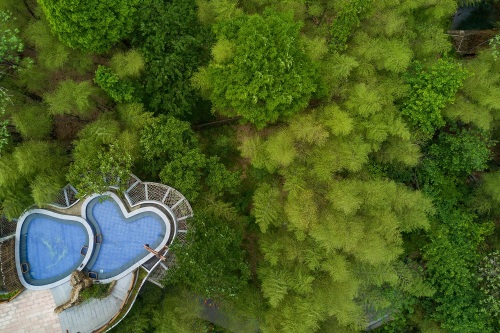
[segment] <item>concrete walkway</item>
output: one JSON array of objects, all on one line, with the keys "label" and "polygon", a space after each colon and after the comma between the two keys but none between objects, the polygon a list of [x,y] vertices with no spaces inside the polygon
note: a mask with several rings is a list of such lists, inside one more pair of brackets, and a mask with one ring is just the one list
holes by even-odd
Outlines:
[{"label": "concrete walkway", "polygon": [[[60,324],[61,322],[62,332],[77,333],[88,333],[100,328],[110,321],[118,312],[128,295],[128,291],[132,285],[134,274],[130,273],[119,280],[118,279],[111,293],[108,297],[101,299],[94,299],[68,309],[59,314]],[[63,304],[69,297],[70,290],[69,283],[68,283],[52,289],[52,294],[58,305]],[[60,296],[65,294],[68,295],[64,298]]]},{"label": "concrete walkway", "polygon": [[63,304],[69,297],[71,288],[68,282],[52,289],[39,291],[25,290],[20,295],[10,302],[0,304],[0,333],[7,333],[78,333],[88,333],[100,328],[110,321],[118,312],[128,296],[128,291],[132,286],[134,273],[130,273],[117,281],[110,295],[103,299],[94,299],[68,309],[58,315],[53,312],[56,306]]},{"label": "concrete walkway", "polygon": [[53,311],[56,306],[50,290],[39,291],[25,290],[16,298],[10,302],[0,304],[0,332],[13,333],[47,333],[62,332],[60,322],[58,317]]}]

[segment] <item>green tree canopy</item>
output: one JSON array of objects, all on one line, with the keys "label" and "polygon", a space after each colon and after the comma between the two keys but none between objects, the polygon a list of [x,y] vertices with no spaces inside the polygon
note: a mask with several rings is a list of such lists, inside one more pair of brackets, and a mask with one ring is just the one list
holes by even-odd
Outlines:
[{"label": "green tree canopy", "polygon": [[57,193],[65,184],[64,176],[67,169],[68,160],[61,146],[55,142],[43,141],[26,141],[14,148],[12,154],[6,154],[0,157],[0,201],[2,204],[4,213],[11,219],[16,218],[30,205],[34,203],[41,205],[53,201]]},{"label": "green tree canopy", "polygon": [[[10,12],[0,11],[0,68],[11,68],[17,66],[20,59],[19,54],[23,51],[24,45],[19,36],[19,30],[11,26],[13,18]],[[10,134],[7,129],[9,123],[8,119],[5,119],[5,104],[10,100],[6,89],[0,85],[0,156],[4,147],[7,145]],[[4,71],[0,70],[0,79],[5,74]]]},{"label": "green tree canopy", "polygon": [[427,137],[432,136],[435,130],[445,125],[445,121],[443,118],[442,111],[447,104],[451,103],[455,100],[455,96],[469,73],[457,63],[446,59],[441,59],[429,66],[424,66],[418,62],[414,63],[413,68],[405,75],[406,81],[410,87],[409,96],[405,97],[401,111],[407,118],[410,124],[414,126],[417,131]]},{"label": "green tree canopy", "polygon": [[201,110],[209,111],[206,103],[202,103],[196,91],[191,85],[190,79],[198,66],[203,65],[208,61],[208,48],[212,41],[212,35],[209,28],[201,25],[198,21],[196,13],[196,0],[147,0],[142,2],[138,15],[141,23],[133,41],[142,52],[146,65],[143,83],[144,101],[149,110],[178,117],[200,116]]},{"label": "green tree canopy", "polygon": [[195,200],[203,189],[208,185],[208,190],[217,195],[227,191],[234,191],[239,182],[238,173],[229,171],[219,160],[216,156],[208,157],[202,152],[197,139],[190,127],[189,123],[177,119],[173,117],[159,117],[142,131],[140,142],[142,147],[144,162],[150,177],[154,179],[159,178],[163,182],[176,188],[184,194],[189,200]]},{"label": "green tree canopy", "polygon": [[431,235],[431,242],[424,247],[427,268],[428,280],[437,290],[433,298],[435,303],[429,306],[433,309],[433,317],[444,323],[443,327],[452,332],[460,333],[493,332],[492,328],[489,324],[489,319],[485,311],[481,309],[479,302],[481,298],[476,274],[476,268],[479,262],[478,246],[484,240],[484,235],[490,232],[492,225],[488,223],[480,223],[474,215],[454,207],[445,207],[451,204],[446,202],[440,208],[436,217],[435,228]]},{"label": "green tree canopy", "polygon": [[15,66],[19,61],[19,54],[23,51],[24,45],[22,41],[19,36],[19,31],[17,28],[13,28],[10,24],[13,19],[10,12],[0,11],[0,65],[5,66]]},{"label": "green tree canopy", "polygon": [[71,114],[84,117],[88,117],[94,109],[96,102],[95,96],[98,90],[90,81],[76,82],[72,80],[66,80],[61,82],[60,82],[55,91],[46,94],[44,97],[49,106],[49,112],[54,115],[67,114]]},{"label": "green tree canopy", "polygon": [[102,193],[108,190],[110,185],[117,185],[123,190],[131,172],[131,156],[124,150],[120,147],[113,144],[104,145],[97,151],[97,155],[83,157],[76,160],[71,164],[67,176],[68,181],[78,190],[78,196],[82,197],[96,193]]},{"label": "green tree canopy", "polygon": [[76,1],[68,0],[40,0],[39,2],[49,22],[52,29],[63,43],[71,47],[86,51],[101,53],[106,52],[114,44],[129,34],[132,29],[138,0],[101,1],[97,0],[87,1],[80,0]]},{"label": "green tree canopy", "polygon": [[302,50],[299,37],[300,23],[294,22],[292,14],[285,14],[267,10],[261,15],[240,16],[220,23],[214,27],[218,40],[212,51],[214,58],[208,69],[211,93],[210,97],[216,111],[227,116],[241,116],[248,121],[262,127],[269,123],[275,122],[280,116],[288,116],[298,112],[306,107],[317,87],[314,81],[316,75],[314,66]]},{"label": "green tree canopy", "polygon": [[240,248],[242,241],[242,232],[245,222],[245,218],[238,215],[235,209],[228,205],[221,202],[211,201],[205,201],[207,209],[197,209],[194,218],[189,221],[190,225],[185,244],[177,243],[170,249],[176,254],[176,264],[167,276],[167,282],[187,285],[193,291],[205,297],[216,298],[233,297],[245,287],[250,276],[249,269],[244,260],[245,252]]},{"label": "green tree canopy", "polygon": [[7,144],[10,136],[10,134],[7,128],[8,124],[9,124],[9,120],[5,118],[5,105],[8,101],[8,99],[7,92],[1,86],[0,89],[0,157],[2,152],[2,151]]}]

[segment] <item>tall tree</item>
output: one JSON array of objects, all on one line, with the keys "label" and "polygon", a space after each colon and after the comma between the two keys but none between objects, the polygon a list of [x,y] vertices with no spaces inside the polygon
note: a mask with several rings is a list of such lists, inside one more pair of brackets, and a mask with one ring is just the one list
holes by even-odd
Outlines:
[{"label": "tall tree", "polygon": [[243,229],[245,225],[245,218],[238,215],[237,211],[229,205],[217,201],[205,200],[206,209],[197,209],[194,217],[190,221],[190,227],[184,244],[180,243],[175,244],[171,249],[176,256],[176,263],[167,276],[167,282],[185,285],[191,290],[204,297],[217,299],[234,298],[245,287],[250,276],[249,269],[244,260],[245,253],[241,248]]},{"label": "tall tree", "polygon": [[20,59],[19,54],[23,51],[24,45],[19,36],[19,30],[13,26],[12,21],[14,20],[10,12],[0,11],[0,65],[3,67],[10,67],[14,66],[18,63]]},{"label": "tall tree", "polygon": [[184,119],[203,118],[202,112],[208,113],[209,105],[202,102],[196,91],[191,85],[190,79],[198,67],[206,63],[209,55],[207,49],[212,41],[212,35],[209,28],[201,25],[198,21],[196,13],[196,0],[147,0],[142,2],[139,12],[139,19],[142,23],[137,30],[136,36],[133,40],[134,44],[143,54],[146,65],[143,83],[144,103],[148,109],[157,113],[166,114]]},{"label": "tall tree", "polygon": [[[354,128],[362,128],[366,118],[373,119],[370,126],[379,126],[380,118],[374,117],[381,109],[376,98],[367,96],[375,101],[367,104],[350,102],[351,114],[334,105],[317,109],[312,114],[295,116],[288,125],[268,132],[267,138],[251,137],[243,142],[242,152],[245,157],[250,157],[254,166],[280,174],[280,181],[259,186],[254,195],[253,210],[257,223],[264,234],[260,238],[260,248],[264,256],[259,271],[263,293],[271,308],[266,315],[265,332],[293,331],[298,332],[317,331],[323,321],[334,318],[343,326],[362,328],[366,320],[365,307],[358,301],[370,290],[385,285],[397,288],[400,281],[394,270],[399,255],[403,253],[402,233],[429,227],[426,215],[432,211],[431,203],[418,192],[414,192],[390,181],[363,176],[363,166],[368,160],[368,154],[389,136],[355,133]],[[372,303],[365,297],[364,302],[376,307],[381,298]],[[370,94],[361,85],[358,94]],[[408,164],[415,165],[413,158]]]},{"label": "tall tree", "polygon": [[65,0],[61,1],[55,0],[40,0],[39,2],[49,22],[52,29],[63,43],[71,47],[86,51],[101,53],[106,52],[117,42],[128,35],[131,31],[134,23],[135,15],[139,1],[137,0],[123,0],[110,2],[96,1],[76,1]]},{"label": "tall tree", "polygon": [[454,102],[455,96],[469,73],[458,64],[448,59],[440,59],[427,68],[417,62],[406,76],[406,81],[410,87],[409,95],[404,98],[401,110],[403,114],[407,117],[409,123],[415,127],[417,132],[426,137],[432,136],[436,130],[445,125],[445,122],[443,118],[442,111],[446,105]]},{"label": "tall tree", "polygon": [[76,142],[72,153],[73,157],[73,161],[69,169],[67,176],[67,180],[77,188],[79,197],[95,193],[103,193],[112,185],[124,189],[130,176],[132,164],[132,158],[131,153],[124,144],[123,135],[124,131],[119,121],[104,116],[89,124],[78,133],[79,138]]},{"label": "tall tree", "polygon": [[241,15],[233,19],[219,23],[214,28],[218,41],[212,50],[213,62],[209,65],[207,73],[210,81],[210,98],[217,112],[229,116],[241,116],[248,121],[262,127],[283,117],[289,116],[300,111],[306,107],[317,88],[314,80],[316,76],[315,67],[303,52],[299,36],[300,24],[293,21],[292,15],[268,10],[261,15]]},{"label": "tall tree", "polygon": [[16,128],[25,140],[31,139],[32,140],[43,140],[48,138],[52,130],[53,124],[53,119],[48,113],[46,106],[41,103],[31,103],[27,104],[20,104],[15,113],[12,116],[12,121]]},{"label": "tall tree", "polygon": [[[24,45],[19,36],[19,30],[12,25],[13,18],[10,12],[0,11],[0,68],[8,69],[15,68],[19,62],[20,59],[19,54],[24,50]],[[7,128],[9,121],[5,116],[5,106],[9,101],[9,96],[6,88],[0,85],[0,157],[4,147],[7,145],[9,136],[10,136]],[[5,70],[0,72],[0,80],[5,73]]]},{"label": "tall tree", "polygon": [[187,122],[181,121],[173,117],[158,117],[156,121],[146,126],[142,132],[140,141],[143,153],[144,164],[150,177],[154,179],[158,177],[161,181],[178,189],[190,200],[195,200],[204,189],[217,195],[234,191],[239,183],[238,174],[230,171],[222,164],[216,156],[208,157],[202,152],[197,139]]},{"label": "tall tree", "polygon": [[12,154],[2,156],[0,159],[0,201],[3,207],[3,211],[9,219],[17,218],[25,209],[34,203],[38,205],[42,205],[53,201],[57,193],[65,184],[64,176],[67,169],[68,160],[62,149],[57,143],[46,141],[26,141],[14,148]]},{"label": "tall tree", "polygon": [[70,114],[82,117],[90,117],[91,112],[95,110],[97,89],[90,81],[76,82],[72,80],[65,80],[59,84],[55,91],[46,94],[44,97],[49,106],[49,112],[54,115],[66,114]]}]

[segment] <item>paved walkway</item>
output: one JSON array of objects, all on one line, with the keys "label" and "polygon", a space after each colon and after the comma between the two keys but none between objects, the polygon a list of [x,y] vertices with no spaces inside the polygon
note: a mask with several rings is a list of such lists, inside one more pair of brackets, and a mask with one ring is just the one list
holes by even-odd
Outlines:
[{"label": "paved walkway", "polygon": [[50,290],[39,291],[25,290],[16,298],[10,302],[0,304],[0,332],[13,333],[49,333],[62,332],[60,322],[58,317],[53,311],[56,306]]},{"label": "paved walkway", "polygon": [[[87,333],[91,332],[103,326],[117,314],[128,295],[128,291],[132,285],[134,273],[130,273],[118,280],[113,289],[111,295],[103,299],[94,299],[83,303],[77,306],[68,309],[59,314],[59,317],[63,331],[61,332],[77,333],[75,332]],[[64,303],[63,299],[57,294],[65,294],[56,288],[65,289],[69,292],[69,282],[67,286],[63,285],[59,287],[52,289],[52,293],[58,304]]]},{"label": "paved walkway", "polygon": [[71,288],[68,282],[49,290],[37,291],[25,290],[10,303],[0,303],[0,332],[11,333],[82,333],[91,332],[103,326],[117,314],[128,295],[128,291],[132,286],[134,273],[130,273],[117,281],[110,296],[103,299],[94,299],[63,311],[58,315],[54,313],[55,307],[65,302],[69,297]]}]

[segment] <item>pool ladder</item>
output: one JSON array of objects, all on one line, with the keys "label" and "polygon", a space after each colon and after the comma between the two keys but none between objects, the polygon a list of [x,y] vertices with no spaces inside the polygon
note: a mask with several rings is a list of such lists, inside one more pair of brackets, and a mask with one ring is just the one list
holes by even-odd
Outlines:
[{"label": "pool ladder", "polygon": [[30,268],[30,267],[29,263],[25,262],[23,263],[21,263],[21,270],[23,274],[25,274],[29,272]]}]

